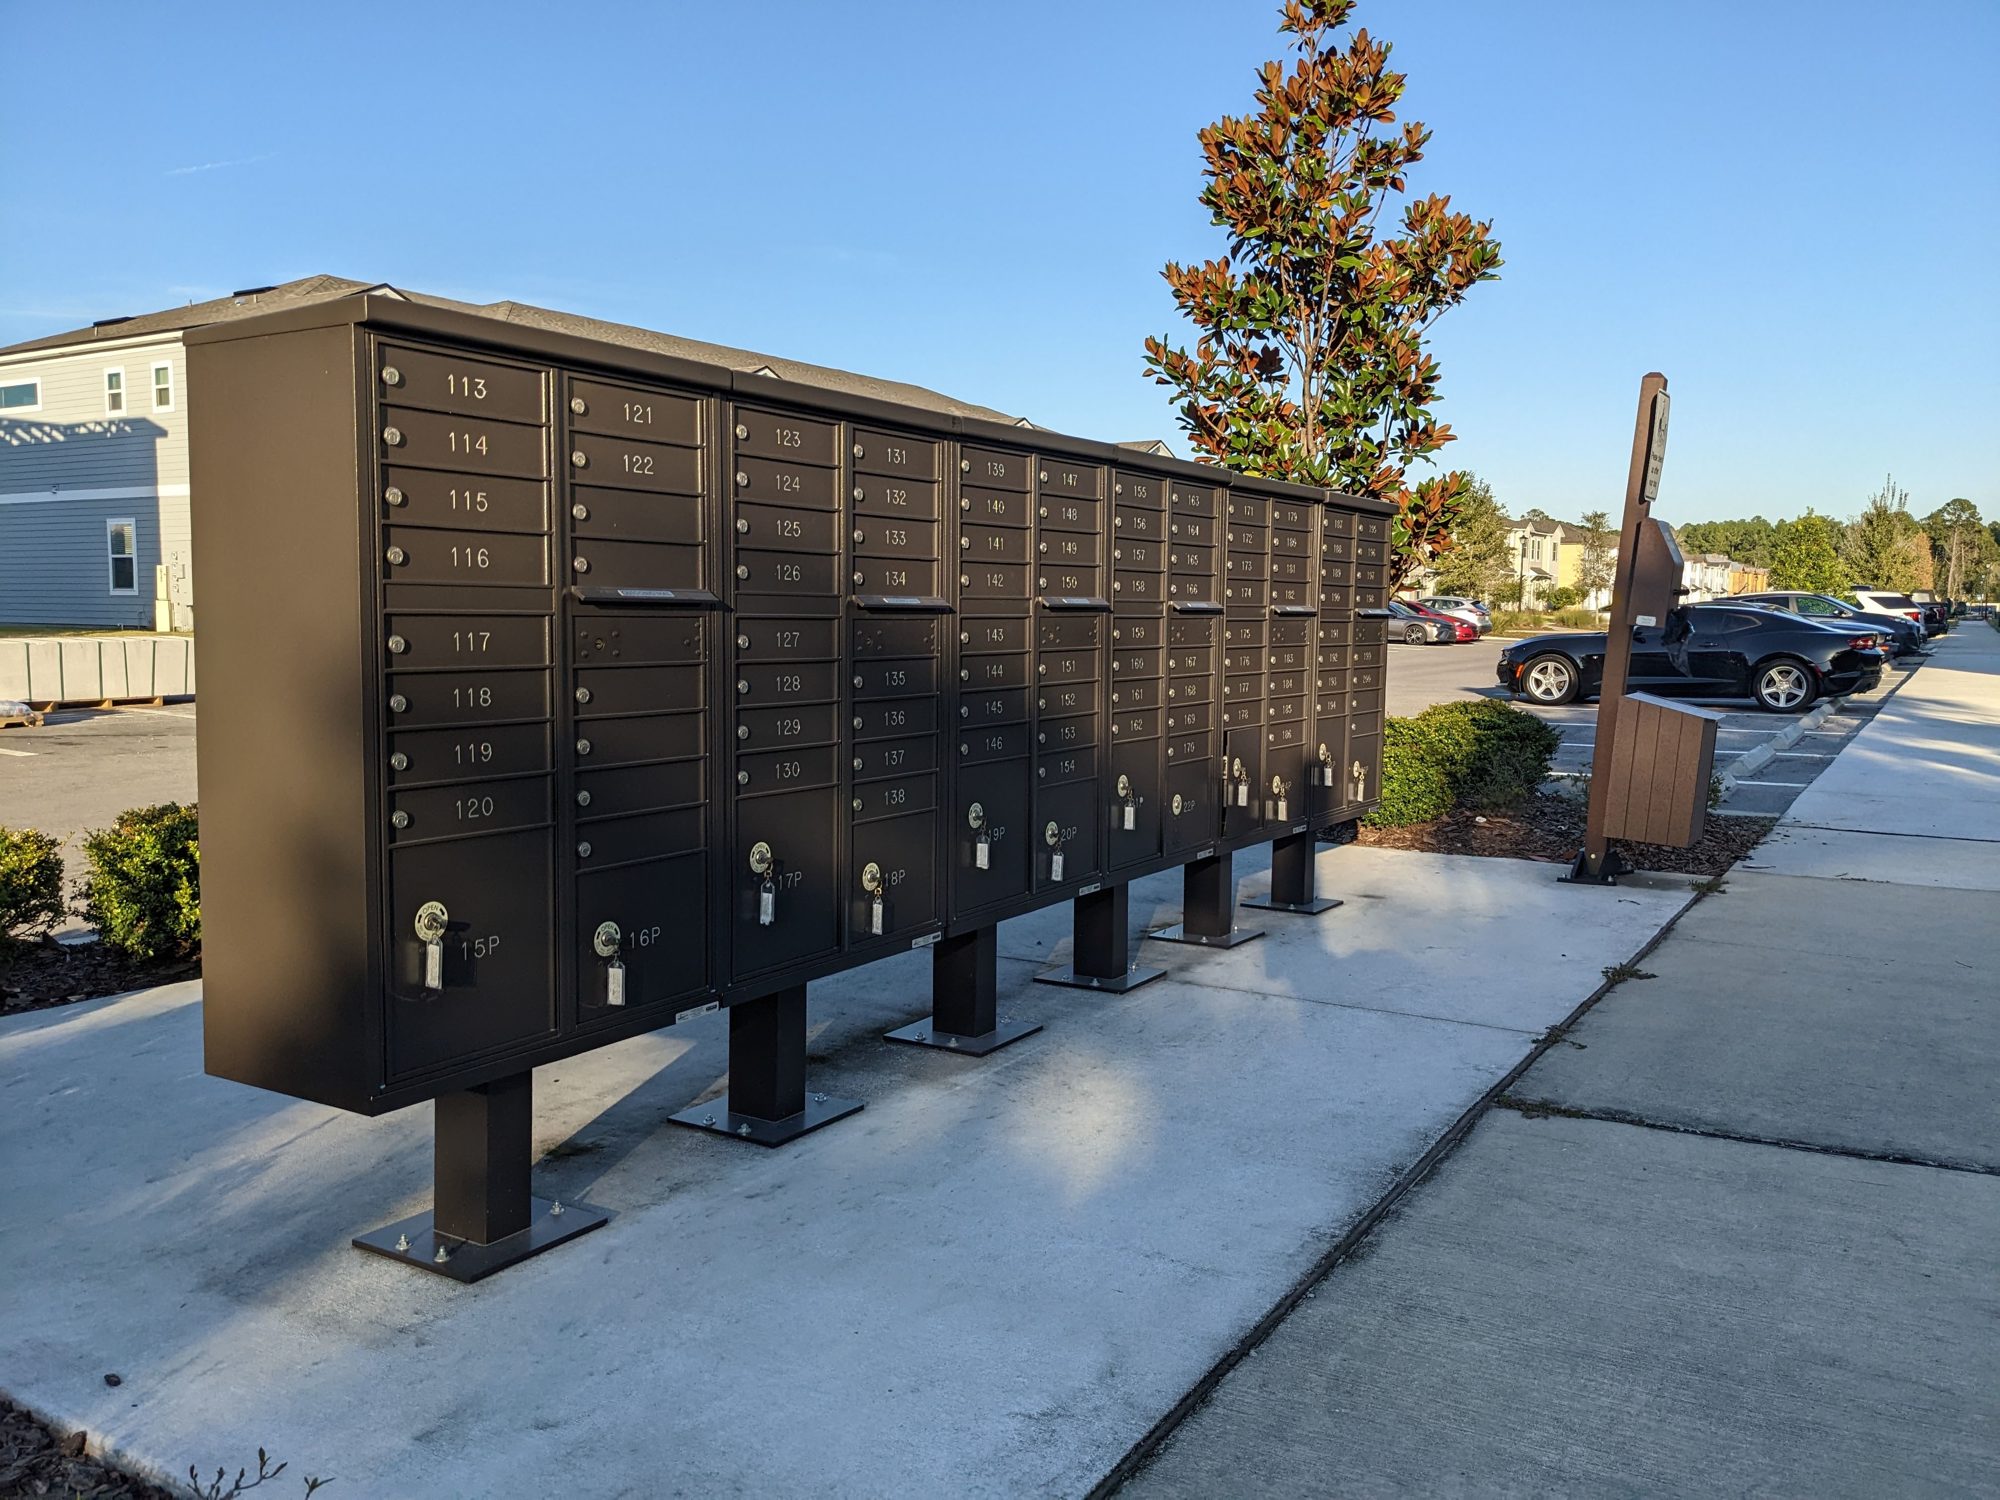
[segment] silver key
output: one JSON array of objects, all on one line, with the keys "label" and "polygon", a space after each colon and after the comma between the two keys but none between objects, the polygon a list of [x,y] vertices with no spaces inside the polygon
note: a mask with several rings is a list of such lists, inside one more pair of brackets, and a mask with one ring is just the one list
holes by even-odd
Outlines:
[{"label": "silver key", "polygon": [[626,968],[621,959],[614,958],[606,964],[606,1005],[612,1007],[623,1007],[626,1003]]},{"label": "silver key", "polygon": [[768,877],[760,883],[758,901],[758,916],[759,924],[765,926],[773,925],[775,921],[775,906],[776,890],[774,881]]}]

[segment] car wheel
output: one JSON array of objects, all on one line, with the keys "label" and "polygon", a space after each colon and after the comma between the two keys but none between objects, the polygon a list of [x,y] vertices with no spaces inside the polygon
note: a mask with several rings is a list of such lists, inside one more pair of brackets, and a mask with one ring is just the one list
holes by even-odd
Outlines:
[{"label": "car wheel", "polygon": [[1403,634],[1404,642],[1410,644],[1421,644],[1427,641],[1427,632],[1421,624],[1412,622],[1406,625]]},{"label": "car wheel", "polygon": [[1578,674],[1573,663],[1563,656],[1553,654],[1536,657],[1524,668],[1518,680],[1520,692],[1533,702],[1548,705],[1560,705],[1571,701],[1577,696]]},{"label": "car wheel", "polygon": [[1761,665],[1757,670],[1753,686],[1753,693],[1761,708],[1771,712],[1796,714],[1804,712],[1818,695],[1814,673],[1803,662],[1788,658],[1781,658]]}]

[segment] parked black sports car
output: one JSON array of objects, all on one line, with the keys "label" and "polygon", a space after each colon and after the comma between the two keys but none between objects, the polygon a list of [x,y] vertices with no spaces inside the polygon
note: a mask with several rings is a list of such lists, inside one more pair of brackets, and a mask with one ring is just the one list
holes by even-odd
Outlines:
[{"label": "parked black sports car", "polygon": [[[1659,627],[1635,627],[1627,689],[1665,696],[1705,698],[1751,697],[1772,712],[1801,713],[1819,697],[1868,690],[1879,682],[1885,657],[1875,630],[1830,626],[1767,608],[1697,605],[1674,609]],[[1596,695],[1600,687],[1607,636],[1602,632],[1543,636],[1511,644],[1499,655],[1498,680],[1508,691],[1537,703],[1558,704]]]}]

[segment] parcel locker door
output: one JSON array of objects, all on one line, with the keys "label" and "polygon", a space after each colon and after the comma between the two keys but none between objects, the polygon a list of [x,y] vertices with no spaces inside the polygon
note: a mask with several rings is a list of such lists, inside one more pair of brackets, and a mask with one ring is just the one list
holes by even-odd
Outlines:
[{"label": "parcel locker door", "polygon": [[909,934],[938,921],[942,915],[941,891],[936,868],[936,814],[934,809],[917,814],[859,822],[853,827],[848,906],[849,932],[854,943]]},{"label": "parcel locker door", "polygon": [[1216,844],[1221,822],[1221,782],[1210,756],[1196,760],[1168,765],[1164,776],[1163,841],[1168,854],[1195,854]]},{"label": "parcel locker door", "polygon": [[1156,737],[1130,742],[1113,742],[1109,755],[1111,795],[1108,799],[1107,867],[1115,869],[1153,859],[1161,852],[1163,813],[1160,739]]},{"label": "parcel locker door", "polygon": [[[1086,774],[1080,779],[1053,786],[1038,786],[1033,834],[1036,886],[1040,890],[1073,883],[1100,871],[1103,844],[1100,830],[1099,789],[1095,775]],[[1094,761],[1095,749],[1083,752]]]},{"label": "parcel locker door", "polygon": [[672,1008],[709,989],[708,952],[707,853],[698,849],[672,858],[648,860],[618,868],[581,872],[578,877],[575,965],[580,1019],[585,1025],[613,1020],[652,1007]]},{"label": "parcel locker door", "polygon": [[[952,914],[955,919],[1030,891],[1035,851],[1031,829],[1030,764],[1024,759],[961,766],[955,781],[955,805],[947,809],[947,830],[952,860]],[[986,848],[981,855],[982,834]]]},{"label": "parcel locker door", "polygon": [[803,791],[735,799],[736,836],[729,870],[734,978],[740,978],[838,951],[841,939],[841,872],[838,864],[840,788],[822,787]]},{"label": "parcel locker door", "polygon": [[1223,809],[1223,834],[1232,839],[1254,833],[1264,822],[1264,790],[1267,780],[1263,767],[1262,725],[1248,725],[1224,732],[1224,763],[1229,773],[1231,790]]}]

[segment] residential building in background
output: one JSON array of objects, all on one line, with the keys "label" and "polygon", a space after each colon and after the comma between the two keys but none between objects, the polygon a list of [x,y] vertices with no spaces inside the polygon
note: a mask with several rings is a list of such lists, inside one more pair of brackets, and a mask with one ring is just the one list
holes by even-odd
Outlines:
[{"label": "residential building in background", "polygon": [[0,624],[194,630],[196,615],[191,559],[187,414],[198,394],[187,389],[182,339],[188,329],[363,294],[386,296],[625,345],[694,361],[961,415],[1030,426],[1024,420],[927,389],[513,302],[471,304],[323,274],[141,316],[104,318],[86,328],[0,348]]},{"label": "residential building in background", "polygon": [[1574,541],[1566,539],[1566,528],[1559,522],[1531,518],[1510,524],[1507,541],[1513,580],[1520,588],[1520,606],[1529,609],[1543,608],[1549,591],[1560,586],[1565,553],[1577,551]]}]

